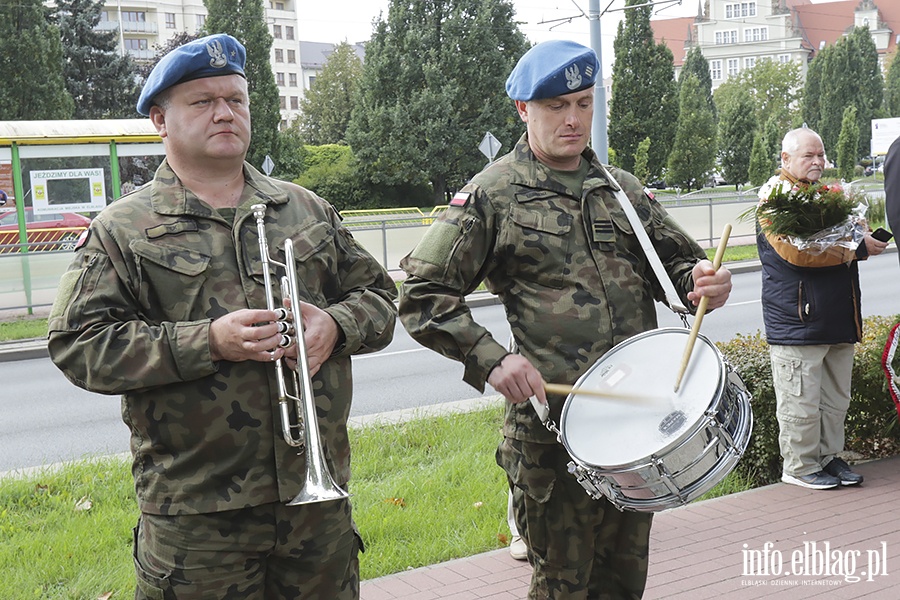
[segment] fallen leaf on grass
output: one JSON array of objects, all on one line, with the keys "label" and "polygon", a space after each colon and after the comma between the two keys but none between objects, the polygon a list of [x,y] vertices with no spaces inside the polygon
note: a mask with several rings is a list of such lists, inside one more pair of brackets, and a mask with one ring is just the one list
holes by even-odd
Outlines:
[{"label": "fallen leaf on grass", "polygon": [[406,504],[403,498],[393,498],[393,497],[385,500],[385,502],[403,508],[407,505]]},{"label": "fallen leaf on grass", "polygon": [[112,597],[114,592],[107,592],[97,597],[97,600],[108,600]]},{"label": "fallen leaf on grass", "polygon": [[478,501],[480,502],[475,502],[473,505],[474,508],[478,509],[482,508],[483,504],[483,502]]},{"label": "fallen leaf on grass", "polygon": [[90,498],[84,495],[75,505],[75,511],[89,511],[92,507],[92,502]]},{"label": "fallen leaf on grass", "polygon": [[502,533],[498,533],[497,538],[500,543],[505,546],[509,544],[509,540],[508,536]]}]

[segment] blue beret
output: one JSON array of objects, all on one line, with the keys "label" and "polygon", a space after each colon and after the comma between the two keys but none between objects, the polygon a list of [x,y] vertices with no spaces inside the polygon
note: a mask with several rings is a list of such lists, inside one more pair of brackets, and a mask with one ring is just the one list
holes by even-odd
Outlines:
[{"label": "blue beret", "polygon": [[553,40],[537,44],[522,56],[508,78],[506,84],[506,90],[509,97],[514,100],[527,101],[551,98],[583,90],[593,86],[600,69],[599,59],[593,49],[571,41],[563,40]]},{"label": "blue beret", "polygon": [[176,48],[164,56],[155,66],[147,78],[137,104],[138,113],[148,117],[155,96],[167,89],[177,84],[201,78],[237,74],[245,77],[244,70],[246,51],[239,41],[227,34],[215,34],[195,40]]}]

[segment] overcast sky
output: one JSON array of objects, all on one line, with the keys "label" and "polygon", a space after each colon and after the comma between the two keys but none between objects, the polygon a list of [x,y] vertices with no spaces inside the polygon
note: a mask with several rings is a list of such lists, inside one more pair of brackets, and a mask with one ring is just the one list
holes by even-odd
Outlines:
[{"label": "overcast sky", "polygon": [[[371,36],[373,20],[382,12],[387,15],[389,0],[299,0],[300,22],[299,40],[334,43],[345,41],[352,43],[368,40]],[[590,46],[589,21],[580,11],[588,12],[589,0],[513,0],[517,20],[522,22],[520,28],[533,43],[553,39],[570,39]],[[623,14],[620,9],[624,6],[626,0],[613,0],[609,12],[600,17],[604,76],[611,75],[612,47],[617,25]],[[696,15],[697,0],[683,0],[681,5],[674,1],[658,4],[653,18],[665,18]],[[610,0],[600,0],[600,10],[610,5]],[[572,17],[571,22],[555,21]]]},{"label": "overcast sky", "polygon": [[[383,12],[386,18],[390,0],[297,0],[301,16],[299,39],[305,41],[336,43],[346,41],[354,43],[368,40],[371,36],[373,21]],[[513,0],[517,20],[523,23],[519,27],[533,43],[553,39],[569,39],[590,46],[589,20],[580,12],[588,13],[589,0]],[[604,77],[610,77],[613,60],[613,45],[618,23],[623,17],[624,0],[599,0],[600,10],[610,9],[601,15],[601,56]],[[667,2],[656,2],[652,19],[696,16],[700,0],[674,0]],[[815,4],[834,0],[811,0]]]}]

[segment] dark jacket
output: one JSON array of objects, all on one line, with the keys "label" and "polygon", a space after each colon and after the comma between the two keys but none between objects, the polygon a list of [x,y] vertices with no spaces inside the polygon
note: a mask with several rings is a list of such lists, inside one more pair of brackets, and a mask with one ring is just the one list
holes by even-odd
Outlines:
[{"label": "dark jacket", "polygon": [[887,153],[884,164],[885,209],[889,228],[895,235],[895,239],[900,237],[900,136],[891,145]]},{"label": "dark jacket", "polygon": [[[802,267],[792,264],[780,256],[763,233],[757,233],[757,243],[762,269],[762,305],[767,342],[778,345],[806,345],[852,343],[860,341],[862,335],[861,298],[857,260],[831,266]],[[867,257],[865,245],[861,244],[856,253],[857,259]]]}]

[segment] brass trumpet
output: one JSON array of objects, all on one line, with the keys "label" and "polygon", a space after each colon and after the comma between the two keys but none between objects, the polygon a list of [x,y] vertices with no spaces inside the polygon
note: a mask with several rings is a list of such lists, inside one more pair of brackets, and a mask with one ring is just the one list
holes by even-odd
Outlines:
[{"label": "brass trumpet", "polygon": [[[284,241],[285,263],[278,262],[270,257],[264,226],[266,205],[257,204],[250,207],[256,220],[263,271],[267,308],[280,313],[279,317],[283,348],[295,342],[298,350],[297,366],[301,373],[288,368],[290,375],[286,377],[284,360],[275,360],[275,368],[283,436],[286,443],[293,447],[306,447],[306,470],[304,483],[299,494],[287,506],[291,506],[345,498],[350,495],[337,485],[325,462],[323,445],[320,435],[304,336],[298,281],[294,261],[293,243],[290,238]],[[288,314],[287,309],[280,307],[276,308],[273,294],[271,269],[279,266],[286,273],[281,279],[282,298],[289,299],[295,337],[291,339],[289,326],[284,322]],[[294,424],[289,401],[294,403],[298,422]],[[294,429],[303,434],[294,436]]]}]

